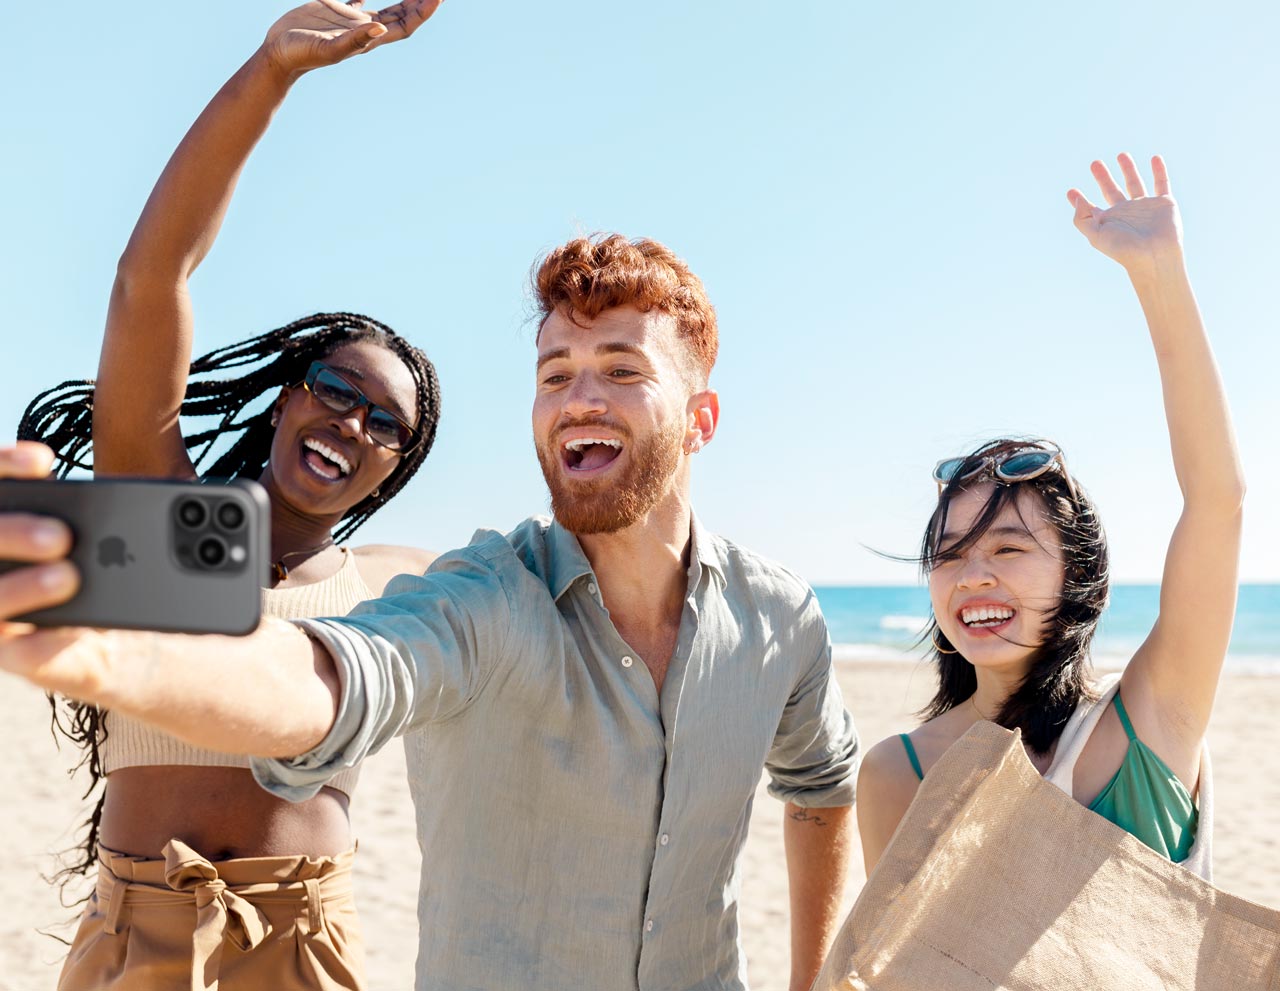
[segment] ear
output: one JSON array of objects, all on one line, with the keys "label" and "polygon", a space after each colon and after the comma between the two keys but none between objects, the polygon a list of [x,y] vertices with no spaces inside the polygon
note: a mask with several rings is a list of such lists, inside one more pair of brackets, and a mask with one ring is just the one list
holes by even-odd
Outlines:
[{"label": "ear", "polygon": [[720,410],[719,406],[718,395],[714,390],[706,389],[694,394],[689,400],[687,406],[687,426],[684,443],[684,454],[695,454],[712,439],[717,428]]},{"label": "ear", "polygon": [[271,425],[274,427],[278,425],[280,419],[283,414],[283,409],[289,398],[292,390],[289,386],[283,386],[271,409]]}]

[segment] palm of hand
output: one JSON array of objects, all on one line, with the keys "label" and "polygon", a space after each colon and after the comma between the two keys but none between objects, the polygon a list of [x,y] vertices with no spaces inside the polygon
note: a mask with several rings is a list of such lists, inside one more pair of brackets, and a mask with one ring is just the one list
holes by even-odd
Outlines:
[{"label": "palm of hand", "polygon": [[1095,248],[1127,267],[1139,259],[1180,250],[1181,226],[1177,205],[1171,195],[1167,171],[1162,159],[1157,156],[1152,159],[1154,194],[1148,195],[1133,159],[1125,153],[1118,158],[1126,188],[1122,191],[1103,162],[1094,162],[1091,171],[1108,206],[1104,209],[1094,205],[1078,189],[1072,189],[1067,196],[1076,209],[1074,223]]},{"label": "palm of hand", "polygon": [[343,11],[317,0],[289,12],[279,19],[268,31],[263,48],[271,62],[287,72],[300,72],[331,64],[356,54],[359,50],[338,49],[334,41],[372,22],[372,18],[357,8],[347,7]]},{"label": "palm of hand", "polygon": [[1176,247],[1181,241],[1181,227],[1176,202],[1168,195],[1124,200],[1105,210],[1093,213],[1098,226],[1091,242],[1102,252],[1119,261],[1139,252],[1149,253],[1165,247]]}]

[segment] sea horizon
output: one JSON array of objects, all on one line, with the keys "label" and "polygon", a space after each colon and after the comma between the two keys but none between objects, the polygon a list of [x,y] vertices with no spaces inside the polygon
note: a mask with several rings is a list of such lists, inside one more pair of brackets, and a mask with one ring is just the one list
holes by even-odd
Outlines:
[{"label": "sea horizon", "polygon": [[[814,585],[831,633],[834,659],[840,662],[877,661],[919,663],[928,651],[917,643],[929,615],[928,589],[922,585],[847,585]],[[1241,583],[1234,628],[1225,667],[1231,673],[1280,676],[1280,582]],[[1094,667],[1100,670],[1122,669],[1150,631],[1158,613],[1159,584],[1153,583],[1114,583],[1110,603],[1102,619],[1092,650]]]}]

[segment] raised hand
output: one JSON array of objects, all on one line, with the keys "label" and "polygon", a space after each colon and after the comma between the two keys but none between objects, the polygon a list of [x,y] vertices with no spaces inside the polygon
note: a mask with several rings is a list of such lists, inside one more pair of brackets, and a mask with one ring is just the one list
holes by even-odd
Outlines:
[{"label": "raised hand", "polygon": [[1075,211],[1074,224],[1094,247],[1128,268],[1168,253],[1177,254],[1181,249],[1181,224],[1177,205],[1171,195],[1168,174],[1163,160],[1158,156],[1152,158],[1154,194],[1148,195],[1134,160],[1125,152],[1117,157],[1126,188],[1122,191],[1103,162],[1093,161],[1091,171],[1108,206],[1105,210],[1090,202],[1079,189],[1073,188],[1066,194]]},{"label": "raised hand", "polygon": [[[53,690],[70,684],[78,688],[91,679],[90,672],[94,670],[83,650],[93,635],[91,631],[71,629],[36,630],[28,624],[11,622],[9,618],[66,602],[78,589],[78,573],[65,557],[71,547],[71,535],[66,526],[55,520],[43,520],[23,513],[0,513],[0,560],[26,562],[29,566],[0,574],[0,670],[8,670]],[[47,477],[53,463],[53,454],[44,444],[24,443],[0,449],[0,479],[35,479]]]},{"label": "raised hand", "polygon": [[348,4],[337,0],[314,0],[286,13],[268,31],[262,50],[272,64],[287,74],[297,74],[319,67],[334,64],[371,49],[407,38],[433,14],[444,0],[409,0],[370,14],[363,9],[363,0],[352,0]]}]

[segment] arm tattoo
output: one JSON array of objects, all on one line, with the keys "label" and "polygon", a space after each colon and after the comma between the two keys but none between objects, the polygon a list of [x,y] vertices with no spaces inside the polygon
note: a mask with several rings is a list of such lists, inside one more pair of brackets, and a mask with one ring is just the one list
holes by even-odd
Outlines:
[{"label": "arm tattoo", "polygon": [[808,809],[799,809],[790,815],[791,820],[799,822],[812,822],[819,827],[824,827],[829,824],[819,815],[811,815]]}]

